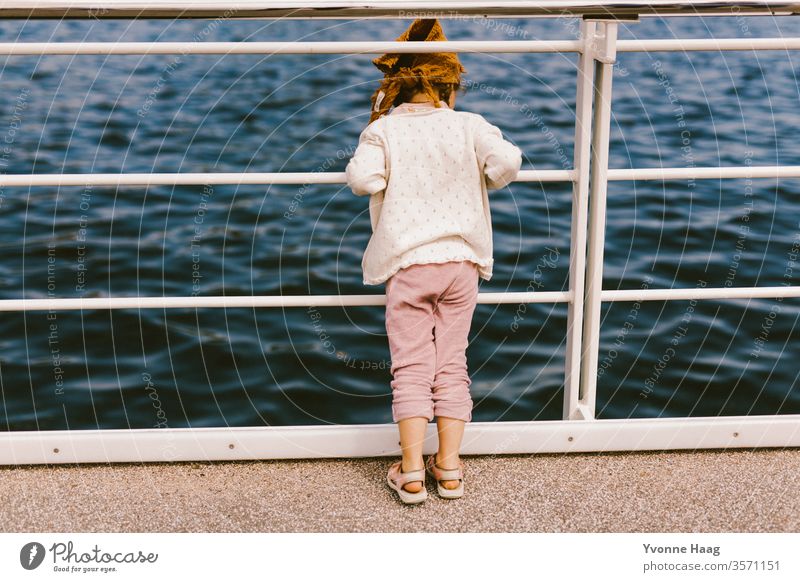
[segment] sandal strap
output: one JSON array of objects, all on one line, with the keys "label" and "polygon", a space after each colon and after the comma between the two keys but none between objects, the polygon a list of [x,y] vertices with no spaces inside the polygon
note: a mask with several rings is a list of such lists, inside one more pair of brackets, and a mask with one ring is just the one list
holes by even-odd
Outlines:
[{"label": "sandal strap", "polygon": [[393,464],[390,470],[392,480],[399,488],[410,482],[421,481],[424,483],[425,477],[425,473],[424,469],[416,470],[405,472],[401,472],[401,462]]},{"label": "sandal strap", "polygon": [[463,479],[463,465],[459,461],[459,468],[455,469],[440,469],[435,463],[435,455],[431,455],[428,460],[428,467],[437,481],[448,480],[459,480]]}]

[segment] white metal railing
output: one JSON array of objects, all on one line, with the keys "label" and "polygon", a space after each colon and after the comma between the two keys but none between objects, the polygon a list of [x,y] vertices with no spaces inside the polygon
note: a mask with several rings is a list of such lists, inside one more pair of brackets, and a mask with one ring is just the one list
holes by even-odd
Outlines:
[{"label": "white metal railing", "polygon": [[106,0],[5,0],[0,7],[0,18],[88,18],[99,19],[122,18],[300,18],[407,18],[436,16],[440,18],[533,17],[575,16],[594,17],[612,15],[622,18],[640,16],[691,16],[700,14],[717,15],[745,14],[750,15],[787,15],[800,13],[800,6],[797,2],[692,0],[686,1],[659,0],[641,1],[625,0],[603,1],[555,0],[536,1],[516,0],[497,1],[473,0],[363,0],[312,1],[296,0],[271,1],[255,0],[222,1],[218,0],[152,0],[148,1]]},{"label": "white metal railing", "polygon": [[[197,54],[260,53],[279,54],[419,52],[478,52],[483,53],[578,52],[574,170],[521,171],[517,181],[573,182],[569,292],[479,293],[478,303],[568,303],[568,318],[563,421],[468,423],[462,451],[466,454],[775,446],[800,446],[800,415],[601,420],[594,417],[601,302],[620,301],[777,297],[800,297],[800,286],[771,287],[609,290],[601,289],[607,183],[611,180],[647,180],[800,177],[800,166],[608,169],[608,153],[613,65],[618,51],[731,50],[800,50],[800,38],[617,40],[618,17],[701,14],[799,14],[800,4],[769,2],[616,2],[610,7],[597,2],[385,2],[336,2],[337,8],[324,11],[317,2],[236,2],[233,18],[269,17],[318,18],[384,17],[388,18],[492,16],[554,17],[566,14],[584,16],[578,41],[452,41],[429,43],[365,42],[250,42],[0,43],[0,55],[105,54]],[[60,431],[19,431],[0,435],[0,464],[235,459],[393,455],[399,452],[394,424],[370,425]],[[129,297],[1,300],[0,311],[202,307],[267,307],[385,305],[385,295],[313,296]],[[344,173],[306,173],[209,173],[0,175],[0,186],[54,186],[188,184],[344,184]],[[233,5],[214,2],[153,3],[109,1],[103,2],[36,2],[5,2],[0,8],[0,18],[202,18],[222,16]],[[426,452],[435,450],[434,425],[429,426]]]}]

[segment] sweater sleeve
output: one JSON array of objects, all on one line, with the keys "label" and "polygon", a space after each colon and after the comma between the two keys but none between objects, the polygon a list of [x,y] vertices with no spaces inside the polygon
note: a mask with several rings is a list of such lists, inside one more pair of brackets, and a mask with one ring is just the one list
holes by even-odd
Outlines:
[{"label": "sweater sleeve", "polygon": [[359,139],[359,143],[345,170],[347,184],[356,196],[371,195],[385,190],[387,184],[384,137],[378,126],[378,120],[367,126],[362,132]]},{"label": "sweater sleeve", "polygon": [[504,139],[499,128],[491,124],[480,116],[476,116],[476,123],[474,137],[475,149],[479,164],[486,176],[487,190],[493,190],[500,189],[515,180],[521,167],[522,157],[521,149]]}]

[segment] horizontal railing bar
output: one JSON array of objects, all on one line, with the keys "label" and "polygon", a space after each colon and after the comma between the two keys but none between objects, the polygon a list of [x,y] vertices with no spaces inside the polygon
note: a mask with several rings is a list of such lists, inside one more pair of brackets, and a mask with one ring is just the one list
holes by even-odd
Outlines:
[{"label": "horizontal railing bar", "polygon": [[[386,297],[382,295],[235,296],[133,297],[13,299],[0,300],[0,311],[12,312],[17,311],[152,308],[226,308],[249,307],[298,307],[305,306],[328,307],[355,306],[376,306],[385,305]],[[601,301],[646,301],[669,300],[800,297],[800,286],[778,286],[770,287],[659,289],[601,290]],[[560,303],[571,301],[570,291],[530,292],[487,292],[478,294],[478,303],[485,304]]]},{"label": "horizontal railing bar", "polygon": [[[297,307],[306,306],[325,307],[386,305],[386,295],[365,295],[245,296],[209,296],[157,297],[116,297],[17,299],[0,300],[0,311],[27,311],[97,309],[162,308],[226,308],[249,307]],[[571,301],[570,291],[556,291],[536,292],[489,292],[479,293],[477,302],[483,304],[555,303]]]},{"label": "horizontal railing bar", "polygon": [[291,172],[269,173],[256,172],[204,173],[141,173],[39,174],[14,174],[0,175],[0,186],[74,186],[97,185],[191,185],[216,184],[334,184],[346,182],[345,172],[305,172],[297,173]]},{"label": "horizontal railing bar", "polygon": [[693,288],[610,290],[601,290],[601,301],[654,301],[658,300],[727,299],[774,298],[800,297],[800,286],[767,286],[763,287],[744,287],[710,288],[701,287]]},{"label": "horizontal railing bar", "polygon": [[577,52],[581,50],[581,40],[523,40],[519,41],[440,41],[418,42],[378,41],[343,41],[251,42],[40,42],[0,43],[0,55],[41,55],[122,54],[138,55],[147,54],[341,54],[428,53],[444,51],[458,53],[540,53]]},{"label": "horizontal railing bar", "polygon": [[[224,427],[25,431],[0,432],[0,465],[130,462],[223,461],[258,459],[319,458],[395,456],[399,453],[396,424],[376,424],[246,427]],[[800,414],[780,415],[723,416],[534,421],[471,422],[466,425],[460,452],[465,455],[623,451],[776,447],[800,447]],[[422,453],[427,454],[435,452],[437,444],[435,423],[429,423]]]},{"label": "horizontal railing bar", "polygon": [[[229,184],[346,184],[345,172],[317,172],[295,173],[289,172],[271,173],[241,172],[237,173],[140,173],[118,174],[12,174],[0,175],[0,186],[74,186],[97,185],[182,185]],[[608,180],[633,180],[717,179],[728,178],[755,178],[800,177],[800,166],[744,166],[740,167],[689,167],[665,168],[608,169]],[[575,170],[521,170],[514,182],[569,182],[575,180]]]},{"label": "horizontal railing bar", "polygon": [[644,39],[618,40],[616,44],[616,52],[635,52],[644,51],[648,52],[667,51],[706,51],[729,50],[800,50],[800,37],[769,37],[767,38],[738,38],[692,39]]},{"label": "horizontal railing bar", "polygon": [[772,1],[752,2],[705,0],[684,1],[666,0],[653,0],[646,2],[623,0],[611,3],[596,0],[583,2],[554,0],[536,1],[513,0],[501,1],[423,1],[374,0],[370,1],[348,0],[306,2],[299,0],[270,1],[256,0],[241,0],[237,2],[224,2],[217,0],[140,2],[115,0],[39,0],[32,6],[29,0],[5,0],[0,9],[0,18],[90,18],[94,19],[197,18],[239,19],[246,18],[338,19],[347,18],[427,18],[544,17],[594,15],[602,17],[728,15],[743,13],[750,15],[771,15],[800,13],[800,6],[795,2],[776,2]]},{"label": "horizontal railing bar", "polygon": [[[84,174],[10,174],[0,175],[0,186],[74,186],[97,185],[188,185],[223,184],[346,184],[346,176],[344,172],[310,172],[296,173],[288,172],[272,173],[240,172],[238,173],[145,173],[111,174],[106,173]],[[515,182],[571,182],[575,174],[573,170],[521,170]]]},{"label": "horizontal railing bar", "polygon": [[[326,41],[270,42],[34,42],[0,43],[0,55],[97,55],[121,54],[132,55],[167,54],[360,54],[452,52],[457,53],[555,53],[578,52],[582,50],[582,42],[577,40],[522,40],[518,41],[434,41],[414,43],[391,41]],[[651,39],[621,40],[617,42],[617,52],[752,50],[800,50],[800,37],[769,38],[681,39]]]},{"label": "horizontal railing bar", "polygon": [[724,179],[747,178],[785,178],[800,177],[800,166],[724,166],[722,167],[693,167],[659,168],[609,169],[607,173],[607,179],[619,181],[628,180],[664,180],[687,179]]}]

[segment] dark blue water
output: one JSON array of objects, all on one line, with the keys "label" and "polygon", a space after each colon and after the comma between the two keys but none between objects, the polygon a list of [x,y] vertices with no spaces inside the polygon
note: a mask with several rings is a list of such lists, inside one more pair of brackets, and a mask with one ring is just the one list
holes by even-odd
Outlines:
[{"label": "dark blue water", "polygon": [[[389,356],[382,307],[300,308],[75,311],[4,313],[0,319],[1,426],[11,430],[275,425],[390,422]],[[214,55],[94,56],[8,57],[0,74],[4,98],[0,116],[0,168],[4,173],[235,172],[342,171],[368,118],[369,98],[380,77],[367,55]],[[363,287],[359,262],[370,235],[367,202],[342,185],[6,188],[0,191],[1,298],[383,293],[383,286]],[[597,411],[599,418],[799,413],[797,299],[604,303],[602,314]],[[797,53],[796,52],[620,53],[614,75],[611,168],[799,164]],[[604,288],[613,289],[798,285],[800,268],[794,261],[800,238],[800,180],[735,180],[611,182],[609,189]],[[567,304],[478,305],[468,352],[476,422],[561,418]],[[468,90],[456,107],[482,113],[524,151],[526,169],[567,169],[573,157],[576,55],[463,54]],[[520,183],[492,194],[496,267],[493,280],[481,283],[481,292],[568,289],[571,185]],[[19,22],[0,22],[4,41],[285,40],[393,40],[411,21]],[[800,18],[651,18],[620,28],[620,38],[798,36]],[[450,39],[576,38],[578,21],[443,21]]]}]

